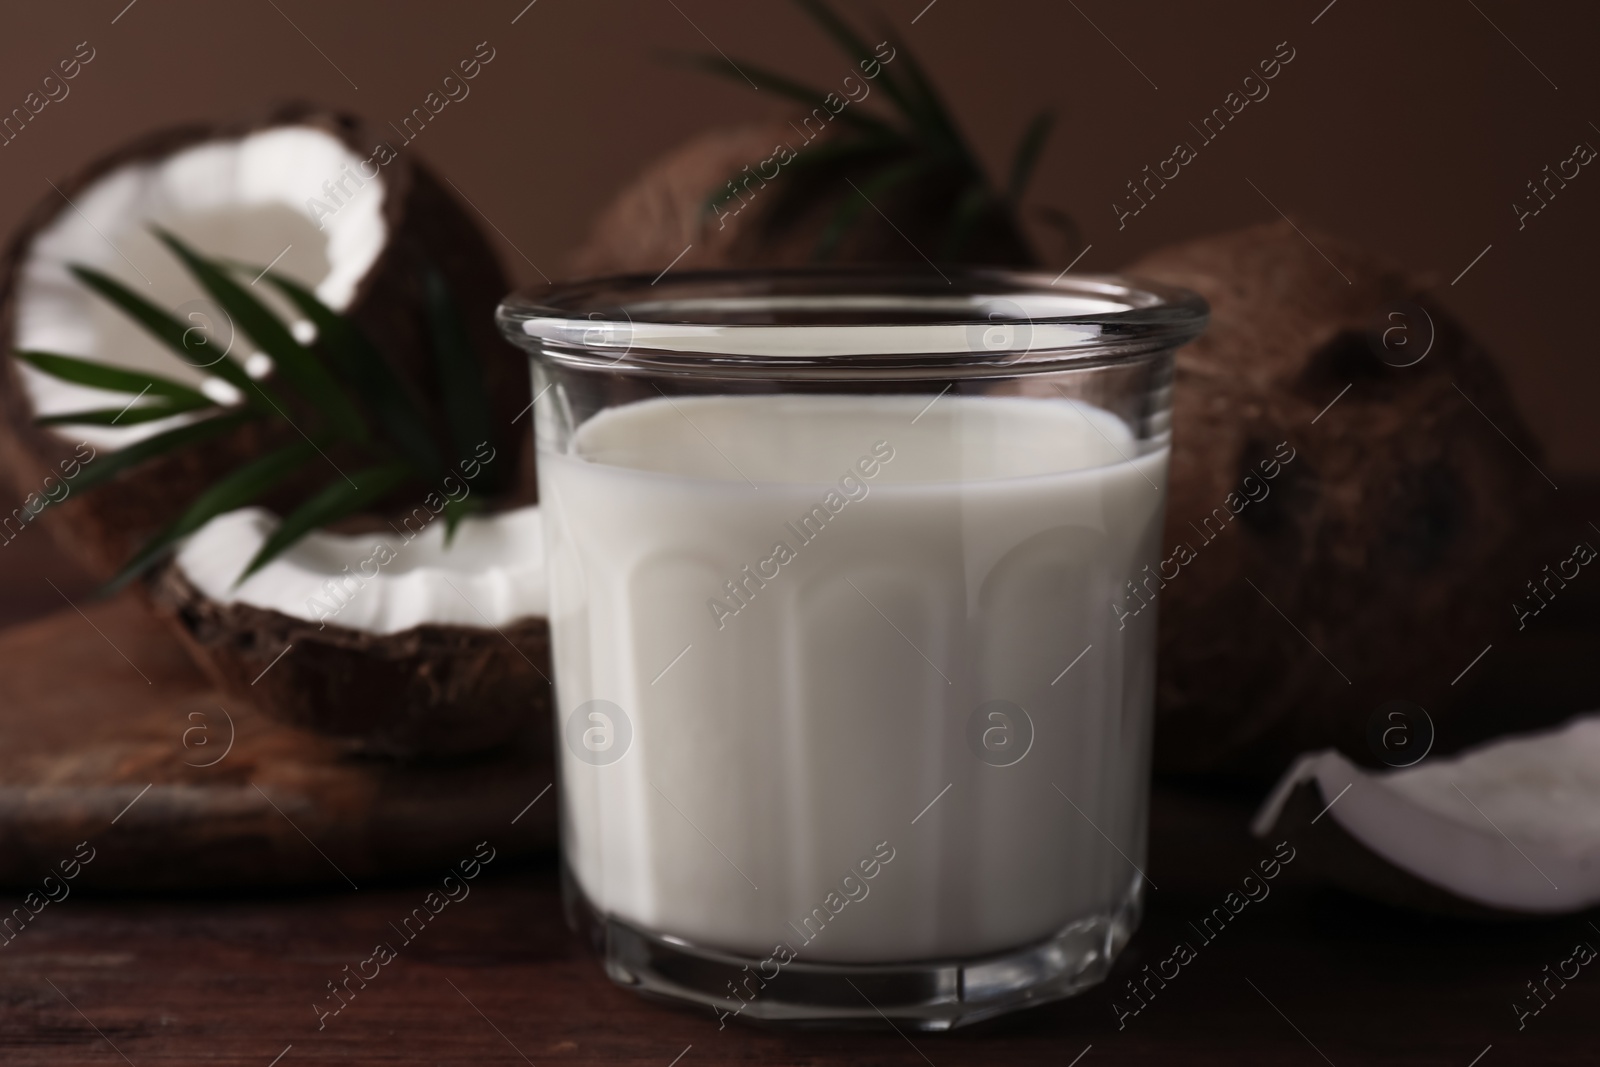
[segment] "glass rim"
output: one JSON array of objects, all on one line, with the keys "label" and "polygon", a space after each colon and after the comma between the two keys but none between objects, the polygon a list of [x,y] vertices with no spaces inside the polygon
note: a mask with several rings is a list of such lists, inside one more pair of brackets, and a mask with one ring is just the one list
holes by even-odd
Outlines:
[{"label": "glass rim", "polygon": [[1062,274],[995,268],[944,268],[934,273],[870,267],[820,267],[605,277],[510,293],[495,315],[504,337],[536,356],[571,366],[717,376],[852,377],[865,373],[960,376],[1028,373],[1127,360],[1174,349],[1200,335],[1210,315],[1206,302],[1192,291],[1116,274]]}]

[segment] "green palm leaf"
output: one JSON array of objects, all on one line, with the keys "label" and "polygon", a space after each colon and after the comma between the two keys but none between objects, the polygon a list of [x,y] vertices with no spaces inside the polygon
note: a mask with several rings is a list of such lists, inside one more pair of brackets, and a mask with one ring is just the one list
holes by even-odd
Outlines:
[{"label": "green palm leaf", "polygon": [[[461,458],[470,457],[480,444],[490,439],[489,405],[481,367],[471,345],[457,306],[443,277],[437,270],[429,267],[424,274],[425,301],[441,390],[441,399],[453,446]],[[491,484],[499,483],[500,477],[491,477]]]},{"label": "green palm leaf", "polygon": [[482,509],[482,499],[473,495],[459,500],[453,499],[447,500],[443,511],[446,527],[444,542],[446,548],[451,544],[461,521],[468,516]]},{"label": "green palm leaf", "polygon": [[[219,514],[253,503],[333,443],[344,440],[377,459],[360,473],[360,481],[334,481],[295,506],[240,576],[247,577],[311,530],[371,506],[411,477],[441,478],[446,469],[429,431],[430,420],[413,391],[374,347],[355,322],[325,306],[310,289],[282,276],[256,270],[252,284],[264,278],[318,328],[316,349],[300,344],[276,314],[230,273],[241,265],[204,257],[170,233],[154,231],[232,321],[271,358],[294,395],[311,403],[322,416],[319,430],[230,471],[197,495],[178,517],[140,547],[107,588],[114,590],[145,571],[176,543]],[[211,355],[192,340],[196,330],[94,267],[74,266],[70,268],[89,289],[108,301],[180,356],[241,389],[249,402],[236,409],[221,408],[201,391],[160,376],[81,358],[45,352],[18,352],[16,357],[59,379],[134,396],[129,406],[68,412],[37,420],[46,425],[132,425],[193,411],[209,415],[83,463],[74,485],[85,490],[168,453],[198,446],[256,419],[293,424],[273,392],[253,381],[227,353],[201,367],[194,357]],[[492,436],[489,399],[481,365],[444,276],[430,267],[423,278],[429,335],[436,364],[438,404],[456,447],[468,456]],[[464,516],[483,507],[480,498],[449,502],[444,509],[448,539]],[[357,397],[364,398],[384,437],[373,439]],[[503,463],[485,483],[503,482],[510,473]]]},{"label": "green palm leaf", "polygon": [[951,152],[972,170],[981,172],[975,157],[930,79],[912,51],[904,43],[889,37],[897,52],[896,62],[903,66],[910,89],[909,94],[915,102],[907,105],[912,119],[928,132],[931,149]]},{"label": "green palm leaf", "polygon": [[[826,0],[794,0],[846,54],[863,63],[877,63],[875,80],[892,102],[888,123],[849,107],[839,114],[846,131],[826,145],[806,150],[783,168],[784,182],[758,223],[768,239],[812,216],[812,209],[835,199],[842,178],[887,187],[903,183],[911,158],[920,160],[913,173],[931,182],[918,211],[943,213],[945,256],[979,245],[983,255],[1019,265],[1032,265],[1038,261],[1005,195],[997,191],[917,57],[888,28],[881,32],[896,54],[888,61],[877,59],[877,53]],[[755,65],[705,55],[695,61],[699,67],[730,78],[746,78],[783,95],[813,106],[825,93]],[[849,230],[860,224],[865,206],[848,197],[834,207],[834,213],[816,242],[815,259],[835,256]],[[1029,129],[1013,163],[1012,186],[1019,197],[1034,166],[1049,125],[1043,117]],[[742,174],[733,176],[734,187],[717,190],[708,197],[706,214],[714,214],[735,197]],[[808,168],[805,156],[842,144],[844,152]]]},{"label": "green palm leaf", "polygon": [[274,273],[265,273],[264,278],[287,297],[315,326],[318,334],[316,345],[327,353],[335,370],[348,386],[366,395],[372,404],[383,432],[419,470],[433,475],[442,473],[442,462],[423,415],[404,384],[355,322],[330,309],[310,290],[288,278]]},{"label": "green palm leaf", "polygon": [[128,315],[190,365],[208,371],[232,384],[250,399],[258,393],[270,397],[266,389],[248,377],[241,366],[227,355],[205,364],[195,364],[194,358],[206,341],[195,342],[189,336],[196,331],[191,327],[187,327],[165,310],[146,300],[109,276],[85,265],[72,265],[68,268],[81,282]]},{"label": "green palm leaf", "polygon": [[302,440],[282,447],[231,472],[199,495],[179,517],[147,541],[108,584],[108,591],[119,588],[154,564],[175,542],[193,532],[218,515],[250,504],[302,465],[318,455],[319,446],[311,440]]},{"label": "green palm leaf", "polygon": [[[743,62],[736,64],[731,60],[718,56],[689,55],[676,58],[684,64],[737,81],[751,83],[797,101],[813,109],[821,107],[828,111],[824,104],[829,91],[812,88],[758,65]],[[833,116],[846,124],[860,130],[894,135],[895,129],[887,123],[847,106]]]},{"label": "green palm leaf", "polygon": [[[859,62],[879,62],[874,51],[822,0],[796,0],[797,4],[833,38],[847,54]],[[879,85],[912,124],[918,124],[926,115],[888,67],[880,62]]]},{"label": "green palm leaf", "polygon": [[212,405],[210,401],[203,398],[201,404],[176,403],[172,404],[153,404],[120,408],[92,409],[41,417],[34,419],[36,425],[79,425],[126,426],[155,421]]},{"label": "green palm leaf", "polygon": [[1019,202],[1031,176],[1054,121],[1053,113],[1047,110],[1038,114],[1029,125],[1018,145],[1013,161],[1007,189],[1010,200],[1014,203]]},{"label": "green palm leaf", "polygon": [[316,356],[298,342],[274,313],[220,268],[197,254],[173,234],[158,228],[153,231],[182,261],[199,283],[274,362],[291,384],[321,411],[341,436],[361,443],[370,440],[370,434],[361,415]]},{"label": "green palm leaf", "polygon": [[236,586],[309,532],[361,511],[404,482],[412,472],[406,463],[391,463],[358,471],[349,482],[341,478],[332,482],[289,514],[266,540],[235,581]]},{"label": "green palm leaf", "polygon": [[250,421],[264,417],[258,410],[245,410],[215,416],[152,436],[95,459],[83,467],[73,483],[76,489],[85,490],[108,480],[123,471],[168,452],[203,442]]},{"label": "green palm leaf", "polygon": [[76,357],[36,351],[15,351],[16,358],[57,379],[114,392],[137,394],[147,393],[176,402],[192,404],[197,407],[214,403],[202,393],[186,385],[149,373],[111,366]]}]

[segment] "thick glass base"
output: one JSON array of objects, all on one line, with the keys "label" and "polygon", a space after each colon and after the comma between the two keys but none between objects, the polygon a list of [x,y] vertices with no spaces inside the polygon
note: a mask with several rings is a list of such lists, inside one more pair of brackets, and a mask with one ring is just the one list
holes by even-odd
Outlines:
[{"label": "thick glass base", "polygon": [[641,993],[706,1006],[725,1024],[737,1018],[798,1025],[882,1025],[885,1020],[918,1031],[943,1031],[1075,994],[1100,983],[1137,926],[1142,912],[1143,880],[1136,874],[1118,908],[1072,923],[1050,938],[1006,953],[974,959],[897,964],[832,964],[752,958],[696,946],[678,938],[647,932],[597,911],[563,865],[564,894],[569,922],[599,951],[611,980]]}]

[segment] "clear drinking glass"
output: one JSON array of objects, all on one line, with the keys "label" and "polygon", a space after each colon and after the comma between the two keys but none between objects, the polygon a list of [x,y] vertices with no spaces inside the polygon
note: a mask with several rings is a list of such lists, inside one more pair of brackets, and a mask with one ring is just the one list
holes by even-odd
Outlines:
[{"label": "clear drinking glass", "polygon": [[569,919],[588,934],[616,982],[709,1007],[721,1020],[879,1021],[940,1030],[1076,992],[1102,979],[1141,915],[1156,642],[1155,612],[1125,612],[1159,557],[1169,449],[1172,351],[1201,332],[1208,311],[1194,294],[1115,278],[973,271],[938,276],[831,270],[603,280],[508,299],[499,312],[504,333],[531,352],[555,673],[563,860]]}]

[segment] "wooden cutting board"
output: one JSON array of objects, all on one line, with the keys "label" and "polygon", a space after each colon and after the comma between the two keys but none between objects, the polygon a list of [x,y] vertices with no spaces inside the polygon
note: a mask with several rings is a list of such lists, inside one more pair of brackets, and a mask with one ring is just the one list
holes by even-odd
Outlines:
[{"label": "wooden cutting board", "polygon": [[168,890],[352,884],[447,868],[486,837],[505,855],[549,850],[556,840],[550,724],[532,724],[524,739],[486,759],[440,766],[406,766],[347,754],[335,742],[278,724],[215,690],[165,628],[133,595],[98,604],[84,604],[0,633],[0,886],[36,888],[65,861],[91,854],[71,887]]}]

